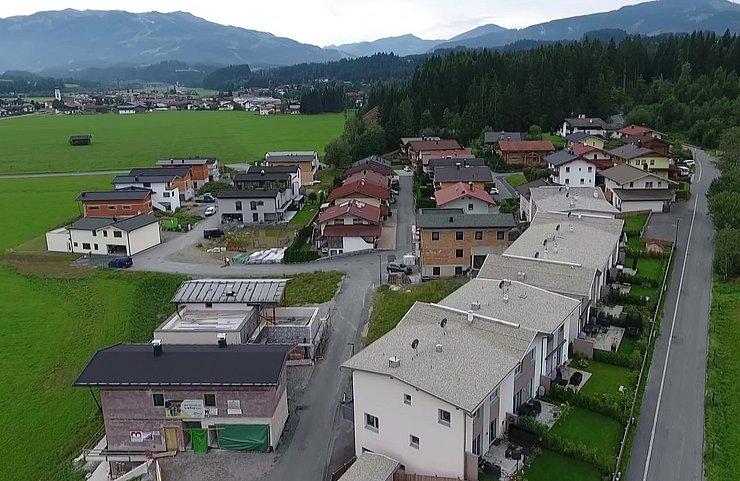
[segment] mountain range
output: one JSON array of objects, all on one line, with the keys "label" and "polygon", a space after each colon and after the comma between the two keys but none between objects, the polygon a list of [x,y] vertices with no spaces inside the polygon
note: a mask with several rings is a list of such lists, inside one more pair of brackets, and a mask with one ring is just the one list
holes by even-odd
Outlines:
[{"label": "mountain range", "polygon": [[392,52],[401,56],[421,54],[441,49],[498,47],[522,40],[551,41],[580,39],[585,33],[606,29],[620,29],[630,34],[653,35],[672,32],[711,31],[722,33],[727,30],[736,33],[740,31],[740,5],[727,0],[657,0],[624,7],[614,11],[579,16],[556,20],[520,29],[507,29],[493,24],[483,25],[446,40],[424,40],[410,34],[371,41],[331,46],[323,48],[263,32],[213,23],[185,12],[163,13],[130,13],[122,11],[80,11],[68,9],[0,19],[0,72],[9,69],[35,71],[49,70],[73,72],[79,68],[145,65],[170,60],[216,66],[247,64],[255,68],[311,62],[325,62],[348,57],[368,56],[380,52]]}]

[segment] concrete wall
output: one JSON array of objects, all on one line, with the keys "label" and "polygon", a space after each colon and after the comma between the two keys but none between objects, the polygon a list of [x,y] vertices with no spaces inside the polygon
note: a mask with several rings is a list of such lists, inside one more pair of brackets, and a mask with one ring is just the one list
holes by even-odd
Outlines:
[{"label": "concrete wall", "polygon": [[[79,230],[69,230],[72,243],[72,252],[84,254],[90,253],[98,255],[109,255],[108,246],[119,246],[125,248],[127,255],[132,255],[157,245],[161,242],[160,236],[159,223],[154,223],[129,232],[113,227],[106,227],[97,231]],[[115,237],[115,232],[120,232],[122,237]]]},{"label": "concrete wall", "polygon": [[615,196],[615,201],[621,212],[636,212],[648,210],[659,213],[663,211],[664,201],[660,200],[656,201],[628,201],[624,202],[617,196]]},{"label": "concrete wall", "polygon": [[583,340],[577,338],[573,340],[573,354],[582,354],[589,358],[593,358],[593,354],[594,346],[593,342],[589,340]]},{"label": "concrete wall", "polygon": [[47,250],[53,252],[72,252],[72,243],[69,232],[66,228],[60,228],[46,233],[46,238]]},{"label": "concrete wall", "polygon": [[[495,209],[487,203],[477,198],[469,196],[465,196],[438,207],[451,208],[458,208],[463,209],[464,212],[470,214],[487,213],[496,211]],[[471,203],[474,209],[469,208]]]},{"label": "concrete wall", "polygon": [[364,250],[371,249],[375,247],[373,243],[367,242],[364,238],[360,237],[343,237],[343,253],[346,253]]}]

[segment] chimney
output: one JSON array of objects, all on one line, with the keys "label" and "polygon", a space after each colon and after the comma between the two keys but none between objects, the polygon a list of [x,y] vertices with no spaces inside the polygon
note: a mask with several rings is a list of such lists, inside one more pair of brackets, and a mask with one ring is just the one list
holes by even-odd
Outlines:
[{"label": "chimney", "polygon": [[468,183],[470,190],[474,190],[474,183],[471,181],[468,182]]},{"label": "chimney", "polygon": [[471,303],[471,307],[470,310],[472,311],[476,310],[480,310],[480,306],[481,306],[480,302],[476,301],[475,301]]},{"label": "chimney", "polygon": [[456,162],[456,164],[455,164],[458,171],[461,167],[461,163],[460,162]]},{"label": "chimney", "polygon": [[151,344],[153,348],[153,355],[156,357],[161,356],[163,351],[162,344],[161,340],[157,339],[151,340]]},{"label": "chimney", "polygon": [[227,341],[226,334],[224,333],[218,333],[217,335],[217,339],[218,347],[221,348],[226,348],[227,346]]},{"label": "chimney", "polygon": [[396,368],[400,367],[400,360],[397,356],[393,356],[388,359],[390,369],[391,368]]},{"label": "chimney", "polygon": [[435,350],[437,353],[441,353],[443,349],[443,348],[442,344],[439,343],[435,345]]},{"label": "chimney", "polygon": [[468,310],[467,315],[467,320],[469,324],[472,324],[474,319],[474,315],[472,310]]},{"label": "chimney", "polygon": [[266,175],[265,174],[265,170],[263,169],[261,169],[260,174],[262,176]]},{"label": "chimney", "polygon": [[137,176],[135,176],[135,182],[139,182],[139,177]]}]

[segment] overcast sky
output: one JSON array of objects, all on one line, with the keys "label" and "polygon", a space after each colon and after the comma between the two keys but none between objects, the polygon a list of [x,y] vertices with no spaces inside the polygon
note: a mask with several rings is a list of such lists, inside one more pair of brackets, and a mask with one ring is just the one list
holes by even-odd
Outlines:
[{"label": "overcast sky", "polygon": [[81,9],[118,9],[134,12],[186,10],[195,15],[214,22],[268,32],[300,41],[322,46],[368,40],[411,33],[425,39],[446,39],[480,25],[493,23],[509,28],[519,28],[554,19],[615,9],[625,5],[641,3],[640,0],[524,0],[291,0],[271,1],[248,0],[244,1],[220,0],[197,2],[178,0],[34,0],[16,1],[0,0],[0,17],[31,14],[38,11],[70,8]]}]

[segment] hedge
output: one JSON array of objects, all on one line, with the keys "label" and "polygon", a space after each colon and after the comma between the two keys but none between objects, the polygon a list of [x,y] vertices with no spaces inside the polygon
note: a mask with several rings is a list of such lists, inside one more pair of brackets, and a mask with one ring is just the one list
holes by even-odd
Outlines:
[{"label": "hedge", "polygon": [[319,258],[319,254],[314,249],[306,249],[307,240],[310,238],[312,231],[312,226],[305,226],[299,230],[295,238],[289,247],[285,250],[283,259],[284,263],[292,263],[307,262],[315,260]]},{"label": "hedge", "polygon": [[604,394],[599,398],[581,394],[575,391],[554,385],[549,389],[545,399],[553,401],[557,403],[567,402],[575,406],[590,410],[597,413],[616,419],[624,423],[628,422],[630,405],[629,396]]},{"label": "hedge", "polygon": [[634,352],[630,354],[594,349],[593,352],[593,360],[617,366],[624,367],[631,369],[638,369],[641,363],[641,357],[639,352]]}]

